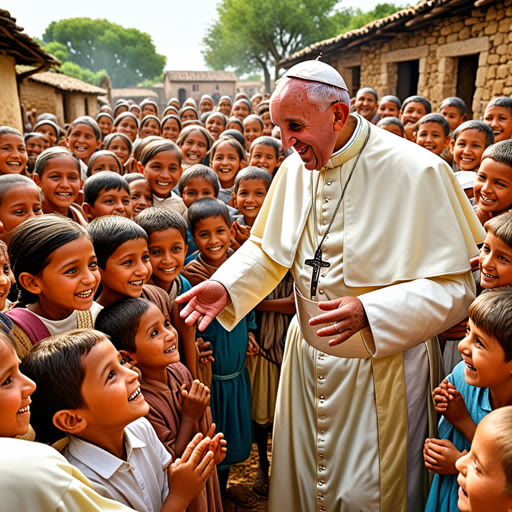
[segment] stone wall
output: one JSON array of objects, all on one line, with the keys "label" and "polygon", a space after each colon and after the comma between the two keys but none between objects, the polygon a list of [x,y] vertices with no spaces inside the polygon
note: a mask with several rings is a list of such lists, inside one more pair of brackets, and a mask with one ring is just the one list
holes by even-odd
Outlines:
[{"label": "stone wall", "polygon": [[[213,96],[217,95],[219,97],[224,95],[228,95],[234,98],[236,91],[236,82],[187,82],[169,81],[166,76],[164,83],[165,96],[167,101],[171,98],[179,98],[179,90],[183,88],[186,92],[185,99],[189,97],[193,98],[198,104],[202,95],[207,94]],[[195,86],[197,90],[193,90]]]},{"label": "stone wall", "polygon": [[0,55],[0,85],[1,97],[0,120],[0,125],[5,125],[13,127],[23,132],[23,124],[22,119],[16,79],[15,64],[15,58],[5,55]]},{"label": "stone wall", "polygon": [[489,100],[497,96],[512,96],[512,0],[506,0],[469,11],[467,16],[452,16],[444,15],[435,19],[425,28],[414,30],[414,22],[409,26],[409,30],[386,41],[378,40],[374,43],[362,45],[354,49],[340,52],[326,57],[327,61],[338,69],[344,77],[350,91],[352,84],[352,69],[360,66],[360,87],[367,86],[375,88],[380,95],[396,93],[398,63],[418,59],[419,63],[419,76],[417,93],[428,98],[431,102],[434,110],[438,110],[439,105],[444,98],[455,95],[457,85],[458,57],[478,54],[478,63],[472,107],[474,119],[481,118]]}]

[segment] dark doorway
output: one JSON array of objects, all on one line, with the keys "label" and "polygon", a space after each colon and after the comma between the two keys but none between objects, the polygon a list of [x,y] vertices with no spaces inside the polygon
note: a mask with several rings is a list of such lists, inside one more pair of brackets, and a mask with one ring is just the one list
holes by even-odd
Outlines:
[{"label": "dark doorway", "polygon": [[351,68],[352,76],[352,85],[351,89],[350,94],[352,98],[356,98],[357,92],[360,88],[361,84],[361,68],[360,66],[356,66]]},{"label": "dark doorway", "polygon": [[182,88],[181,87],[178,91],[178,99],[180,103],[180,105],[184,105],[183,104],[187,98],[187,94],[186,89]]},{"label": "dark doorway", "polygon": [[417,95],[418,82],[419,76],[419,60],[412,60],[410,61],[397,62],[397,69],[398,76],[397,87],[397,95],[402,102],[408,97],[413,95]]},{"label": "dark doorway", "polygon": [[462,56],[458,58],[458,70],[457,77],[456,96],[464,100],[467,107],[468,120],[473,118],[472,107],[473,97],[476,89],[475,85],[479,59],[479,54],[474,54],[472,55]]}]

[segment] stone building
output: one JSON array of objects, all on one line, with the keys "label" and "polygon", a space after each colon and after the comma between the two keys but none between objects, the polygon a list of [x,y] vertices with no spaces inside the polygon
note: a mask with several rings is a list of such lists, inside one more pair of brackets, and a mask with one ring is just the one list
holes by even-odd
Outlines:
[{"label": "stone building", "polygon": [[179,98],[181,105],[189,96],[198,102],[203,94],[207,94],[211,95],[216,103],[222,95],[228,95],[234,98],[236,91],[237,76],[232,72],[220,71],[166,71],[164,77],[164,90],[167,101],[173,97]]},{"label": "stone building", "polygon": [[436,111],[443,99],[450,96],[458,96],[465,100],[469,110],[469,116],[477,119],[481,118],[487,104],[493,97],[512,94],[512,0],[424,0],[413,7],[402,10],[390,16],[373,22],[363,27],[314,44],[280,62],[286,69],[301,61],[316,58],[322,52],[322,60],[337,68],[345,79],[352,96],[360,87],[367,86],[375,88],[380,95],[391,94],[399,96],[401,100],[412,94],[419,94],[428,98]]},{"label": "stone building", "polygon": [[51,72],[44,72],[33,75],[22,81],[19,88],[21,100],[27,110],[35,108],[38,114],[45,112],[49,112],[56,115],[61,126],[72,121],[79,116],[88,115],[94,118],[98,111],[98,97],[107,95],[107,91],[104,89],[63,74]]},{"label": "stone building", "polygon": [[16,19],[12,17],[9,12],[0,9],[0,99],[1,103],[0,114],[0,125],[7,125],[18,129],[23,132],[23,121],[18,90],[18,84],[24,79],[40,71],[44,71],[60,64],[54,57],[44,51],[39,44],[23,32],[23,28],[16,25]]}]

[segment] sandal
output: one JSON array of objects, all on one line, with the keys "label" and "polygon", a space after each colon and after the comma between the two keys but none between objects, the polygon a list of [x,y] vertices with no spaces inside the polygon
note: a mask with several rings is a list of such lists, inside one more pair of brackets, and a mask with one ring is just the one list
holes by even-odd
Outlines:
[{"label": "sandal", "polygon": [[252,490],[255,494],[263,498],[268,498],[269,488],[269,478],[265,476],[258,476],[255,480],[253,485]]},{"label": "sandal", "polygon": [[245,508],[250,509],[255,508],[259,501],[252,491],[244,486],[240,485],[233,485],[227,488],[226,493],[227,497],[234,503]]}]

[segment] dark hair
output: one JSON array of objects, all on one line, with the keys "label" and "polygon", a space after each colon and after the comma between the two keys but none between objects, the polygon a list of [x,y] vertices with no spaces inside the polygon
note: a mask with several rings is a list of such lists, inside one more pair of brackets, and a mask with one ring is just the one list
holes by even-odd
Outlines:
[{"label": "dark hair", "polygon": [[180,178],[178,184],[178,189],[181,196],[187,184],[191,179],[198,178],[204,179],[210,182],[214,190],[215,197],[219,197],[218,196],[220,189],[220,183],[217,174],[210,168],[204,165],[200,164],[195,164],[184,171]]},{"label": "dark hair", "polygon": [[[48,140],[44,134],[39,132],[28,132],[30,133],[26,133],[23,137],[26,144],[28,140],[32,138],[39,138],[43,139]],[[1,131],[1,126],[0,129]]]},{"label": "dark hair", "polygon": [[115,119],[114,123],[114,127],[117,127],[123,119],[128,117],[134,120],[138,130],[139,126],[139,119],[132,113],[128,111],[122,113],[118,116]]},{"label": "dark hair", "polygon": [[196,125],[192,125],[184,127],[180,133],[177,139],[176,144],[181,147],[185,141],[188,136],[195,132],[199,132],[205,137],[207,145],[207,152],[211,149],[213,142],[213,138],[211,135],[204,127]]},{"label": "dark hair", "polygon": [[404,101],[401,108],[402,112],[403,112],[408,104],[414,102],[423,104],[427,112],[427,114],[431,113],[432,110],[430,102],[425,98],[421,96],[417,95],[407,97]]},{"label": "dark hair", "polygon": [[487,233],[490,233],[501,240],[510,247],[512,248],[512,212],[506,212],[496,216],[487,221],[484,225],[484,227]]},{"label": "dark hair", "polygon": [[272,177],[268,171],[255,166],[249,166],[242,170],[235,176],[234,191],[235,195],[238,191],[239,187],[242,182],[252,180],[261,180],[265,183],[265,187],[267,191],[270,187],[272,181]]},{"label": "dark hair", "polygon": [[79,124],[84,124],[89,126],[93,129],[96,139],[97,140],[101,140],[101,130],[98,124],[92,117],[88,116],[80,116],[73,121],[70,127],[69,133],[71,134],[74,128]]},{"label": "dark hair", "polygon": [[196,117],[196,120],[200,119],[196,108],[192,106],[188,105],[187,105],[180,110],[179,115],[180,119],[182,119],[184,113],[190,110],[191,111],[193,111]]},{"label": "dark hair", "polygon": [[8,134],[12,134],[20,136],[23,140],[23,135],[16,129],[9,126],[0,126],[0,136]]},{"label": "dark hair", "polygon": [[39,189],[32,179],[20,174],[6,174],[4,175],[0,175],[0,206],[3,204],[4,197],[9,190],[15,187],[19,186],[30,185],[34,187],[38,190]]},{"label": "dark hair", "polygon": [[133,147],[132,155],[134,159],[138,162],[140,161],[140,157],[142,152],[146,146],[153,142],[158,141],[163,141],[168,140],[160,136],[159,136],[152,135],[144,138],[139,138],[134,142]]},{"label": "dark hair", "polygon": [[92,241],[97,258],[99,267],[104,270],[108,259],[122,244],[128,241],[142,238],[147,240],[147,233],[134,221],[121,216],[103,216],[95,219],[89,223],[86,229]]},{"label": "dark hair", "polygon": [[155,101],[148,98],[146,98],[140,103],[139,107],[141,111],[141,113],[145,106],[150,105],[152,105],[155,109],[156,115],[158,115],[158,106],[156,102]]},{"label": "dark hair", "polygon": [[182,236],[186,245],[187,243],[187,225],[182,215],[169,208],[165,208],[149,207],[144,210],[135,218],[135,222],[144,229],[148,236],[156,232],[172,228],[178,230]]},{"label": "dark hair", "polygon": [[210,162],[212,162],[214,158],[216,152],[219,145],[223,143],[227,143],[235,149],[238,155],[241,162],[246,160],[246,153],[244,148],[239,142],[239,141],[232,137],[228,136],[221,136],[213,145],[210,152]]},{"label": "dark hair", "polygon": [[96,117],[96,121],[97,121],[102,117],[107,117],[112,123],[114,122],[114,118],[113,117],[110,113],[106,112],[99,112],[97,116]]},{"label": "dark hair", "polygon": [[99,313],[95,323],[95,328],[108,336],[111,341],[117,350],[124,350],[131,353],[136,353],[136,343],[135,341],[141,318],[146,313],[152,302],[142,298],[124,298],[107,306]]},{"label": "dark hair", "polygon": [[126,181],[122,177],[121,175],[111,171],[102,171],[88,178],[85,182],[83,190],[84,198],[84,202],[92,206],[93,206],[97,199],[100,192],[105,191],[114,190],[118,191],[123,189],[130,195],[129,187]]},{"label": "dark hair", "polygon": [[161,125],[160,120],[157,116],[149,114],[150,115],[146,115],[142,120],[139,127],[139,133],[140,133],[144,126],[151,120],[153,120],[157,122],[160,132],[161,130]]},{"label": "dark hair", "polygon": [[123,177],[128,184],[130,184],[135,181],[145,180],[147,183],[147,179],[141,174],[137,172],[132,172],[134,173],[130,173],[123,175]]},{"label": "dark hair", "polygon": [[73,162],[75,164],[80,176],[81,176],[81,168],[80,161],[77,156],[73,153],[67,148],[60,146],[56,146],[47,149],[40,154],[37,158],[35,162],[34,173],[38,175],[41,178],[48,163],[52,160],[56,158],[63,157],[69,157]]},{"label": "dark hair", "polygon": [[228,120],[226,116],[221,112],[217,111],[209,111],[207,116],[206,121],[212,117],[219,117],[221,120],[224,126],[224,128],[227,124]]},{"label": "dark hair", "polygon": [[[229,118],[227,124],[234,123],[239,125],[243,133],[243,124],[241,120],[233,116]],[[233,130],[236,131],[238,130]]]},{"label": "dark hair", "polygon": [[37,434],[37,440],[44,443],[53,443],[62,437],[62,432],[53,425],[53,417],[57,412],[67,409],[78,409],[85,405],[82,393],[82,387],[85,376],[83,360],[97,344],[108,338],[101,332],[91,329],[76,329],[54,336],[45,339],[36,344],[20,364],[20,371],[35,382],[37,386],[36,390],[32,393],[31,416],[31,423]]},{"label": "dark hair", "polygon": [[[117,112],[121,107],[125,107],[128,109],[130,105],[124,100],[122,100],[122,99],[117,101],[113,111],[113,115],[116,120],[118,116],[117,113]],[[118,114],[121,115],[126,112],[122,112],[124,113]]]},{"label": "dark hair", "polygon": [[489,107],[496,106],[506,108],[512,116],[512,98],[508,97],[499,97],[494,99],[489,102],[486,108],[486,111]]},{"label": "dark hair", "polygon": [[262,100],[256,107],[256,113],[260,116],[264,113],[268,112],[270,103],[269,100]]},{"label": "dark hair", "polygon": [[242,133],[237,130],[233,129],[229,129],[224,131],[220,134],[218,141],[222,138],[227,139],[231,138],[239,142],[242,147],[245,147],[246,142],[243,133]]},{"label": "dark hair", "polygon": [[133,145],[131,140],[130,139],[126,134],[118,132],[114,132],[106,136],[103,142],[103,147],[108,150],[110,145],[115,138],[121,138],[126,144],[131,155]]},{"label": "dark hair", "polygon": [[41,119],[43,120],[37,122],[33,129],[33,131],[37,132],[38,128],[45,125],[49,125],[50,126],[54,129],[57,139],[60,135],[60,129],[58,125],[53,121],[49,119]]},{"label": "dark hair", "polygon": [[277,139],[273,137],[267,136],[260,136],[254,140],[251,146],[250,153],[251,157],[256,145],[263,145],[268,146],[274,149],[277,160],[281,156],[282,152],[282,147],[281,142]]},{"label": "dark hair", "polygon": [[507,140],[501,141],[493,144],[486,149],[482,155],[482,162],[485,158],[489,158],[497,162],[502,163],[512,168],[512,138]]},{"label": "dark hair", "polygon": [[263,121],[258,115],[254,114],[249,114],[243,121],[243,125],[245,126],[247,122],[255,121],[259,123],[263,131],[264,128],[264,124]]},{"label": "dark hair", "polygon": [[94,153],[90,158],[88,163],[87,174],[87,178],[91,177],[93,168],[94,167],[94,163],[99,157],[104,156],[108,156],[114,159],[117,165],[120,175],[122,175],[124,170],[123,166],[120,161],[116,154],[108,150],[101,150]]},{"label": "dark hair", "polygon": [[396,105],[397,106],[398,110],[400,110],[402,105],[400,99],[397,97],[393,95],[387,95],[383,97],[382,97],[379,103],[380,104],[390,102]]},{"label": "dark hair", "polygon": [[356,98],[361,92],[361,94],[366,93],[372,94],[375,98],[376,103],[378,100],[378,95],[376,91],[373,88],[369,87],[363,87],[358,90],[356,94]]},{"label": "dark hair", "polygon": [[505,362],[512,361],[512,287],[504,287],[486,291],[474,300],[469,309],[469,317],[476,326],[490,336],[496,339],[503,349],[505,353]]},{"label": "dark hair", "polygon": [[181,152],[178,146],[173,142],[167,139],[162,139],[153,141],[146,146],[142,152],[140,156],[140,163],[145,167],[151,159],[152,159],[158,154],[165,151],[170,151],[175,152],[178,158],[178,162],[181,167],[182,156]]},{"label": "dark hair", "polygon": [[247,105],[249,110],[249,114],[253,113],[252,112],[252,106],[250,101],[245,97],[241,97],[237,99],[236,99],[233,105],[232,111],[238,102],[239,103],[243,103]]},{"label": "dark hair", "polygon": [[378,128],[383,126],[392,124],[398,126],[401,130],[403,134],[404,128],[403,123],[398,118],[389,116],[379,120],[377,124]]},{"label": "dark hair", "polygon": [[[177,115],[172,114],[168,114],[161,120],[161,124],[162,132],[164,126],[168,121],[173,120],[178,123],[179,131],[181,131],[182,127],[182,123],[180,119]],[[169,107],[167,108],[171,108],[173,107]]]},{"label": "dark hair", "polygon": [[38,296],[31,293],[20,284],[19,275],[25,272],[37,276],[43,271],[54,251],[66,244],[83,237],[89,237],[85,229],[77,223],[63,216],[52,214],[49,214],[28,219],[12,230],[8,246],[10,259],[14,276],[18,285],[20,306],[33,303],[37,300]]},{"label": "dark hair", "polygon": [[422,117],[418,122],[418,131],[420,126],[426,123],[437,123],[442,126],[445,137],[449,137],[448,136],[450,132],[450,128],[449,124],[446,120],[441,114],[437,113],[431,113]]},{"label": "dark hair", "polygon": [[231,222],[228,208],[225,203],[218,199],[214,198],[202,198],[193,202],[188,209],[187,213],[190,230],[193,236],[195,233],[195,229],[197,222],[206,219],[219,216],[223,218],[229,228],[231,228]]},{"label": "dark hair", "polygon": [[467,113],[467,108],[466,104],[461,98],[457,97],[448,97],[443,100],[440,105],[439,110],[443,109],[445,107],[453,107],[458,109],[460,113],[461,117]]},{"label": "dark hair", "polygon": [[172,106],[168,106],[164,109],[163,114],[163,116],[162,121],[167,115],[171,115],[170,112],[172,112],[172,115],[176,115],[176,118],[177,116],[179,120],[179,111],[176,107]]},{"label": "dark hair", "polygon": [[465,122],[461,124],[454,130],[452,140],[456,140],[463,131],[467,130],[474,129],[481,132],[485,134],[485,142],[486,148],[494,143],[494,133],[491,127],[482,121],[475,120],[471,120]]}]

